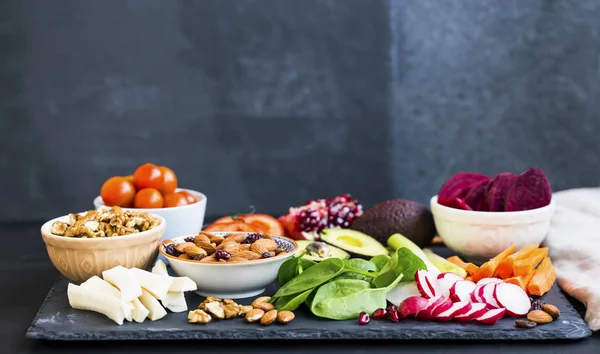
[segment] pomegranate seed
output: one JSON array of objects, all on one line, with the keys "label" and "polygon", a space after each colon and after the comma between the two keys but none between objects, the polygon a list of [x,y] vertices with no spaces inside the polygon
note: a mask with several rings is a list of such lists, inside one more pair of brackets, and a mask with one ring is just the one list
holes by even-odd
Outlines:
[{"label": "pomegranate seed", "polygon": [[365,325],[369,323],[370,321],[370,317],[366,312],[362,312],[359,314],[359,318],[358,321],[359,325]]},{"label": "pomegranate seed", "polygon": [[393,305],[389,305],[391,306],[388,306],[387,311],[389,313],[393,312],[397,312],[398,310],[397,306]]},{"label": "pomegranate seed", "polygon": [[399,316],[397,312],[388,312],[388,318],[393,322],[398,322],[399,320]]},{"label": "pomegranate seed", "polygon": [[376,310],[375,310],[372,316],[373,319],[376,320],[382,320],[386,318],[387,316],[387,312],[385,309],[381,308],[380,308]]}]

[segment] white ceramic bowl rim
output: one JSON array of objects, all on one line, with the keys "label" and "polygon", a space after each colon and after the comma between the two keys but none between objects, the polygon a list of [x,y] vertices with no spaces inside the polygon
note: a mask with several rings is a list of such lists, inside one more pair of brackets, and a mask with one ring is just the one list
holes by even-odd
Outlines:
[{"label": "white ceramic bowl rim", "polygon": [[551,213],[554,207],[554,199],[552,198],[549,204],[543,207],[529,210],[508,212],[497,212],[465,210],[448,207],[438,203],[438,195],[434,195],[429,202],[433,212],[434,207],[435,208],[444,213],[436,216],[447,219],[463,220],[468,221],[478,221],[483,224],[490,223],[522,224],[523,223],[533,223],[543,219],[547,219],[549,213]]},{"label": "white ceramic bowl rim", "polygon": [[[279,236],[272,236],[274,237],[281,238],[293,242],[295,248],[291,251],[280,257],[273,257],[254,260],[251,260],[247,262],[233,263],[210,262],[204,263],[196,261],[178,258],[168,254],[164,251],[164,247],[163,245],[166,240],[159,245],[159,252],[168,259],[170,259],[203,266],[217,266],[221,267],[226,266],[246,266],[254,264],[264,264],[284,260],[292,256],[297,252],[299,247],[296,241],[287,237]],[[185,242],[185,238],[195,236],[198,234],[192,234],[188,235],[180,236],[170,239],[176,243]],[[242,233],[243,234],[250,234],[247,232],[214,232],[213,234],[222,236],[228,234]]]},{"label": "white ceramic bowl rim", "polygon": [[[199,203],[201,203],[206,200],[206,196],[202,193],[197,191],[183,188],[177,188],[176,192],[182,191],[186,191],[192,194],[196,197],[197,201],[196,203],[173,207],[165,208],[127,208],[123,207],[122,209],[128,210],[143,211],[148,212],[170,210],[180,210],[188,208],[193,208]],[[100,195],[95,198],[93,202],[95,207],[105,206],[103,202],[102,198]]]},{"label": "white ceramic bowl rim", "polygon": [[[145,236],[149,233],[154,231],[162,227],[166,227],[166,220],[162,216],[151,213],[148,213],[152,216],[160,220],[159,224],[153,228],[145,231],[127,235],[108,237],[85,238],[77,237],[67,237],[63,236],[55,235],[51,233],[51,226],[54,222],[62,219],[66,219],[69,215],[64,215],[50,220],[46,222],[42,225],[41,230],[46,235],[44,236],[52,239],[69,240],[69,242],[78,242],[82,243],[89,242],[115,242],[119,240],[141,238]],[[77,214],[83,214],[87,211],[76,213]]]}]

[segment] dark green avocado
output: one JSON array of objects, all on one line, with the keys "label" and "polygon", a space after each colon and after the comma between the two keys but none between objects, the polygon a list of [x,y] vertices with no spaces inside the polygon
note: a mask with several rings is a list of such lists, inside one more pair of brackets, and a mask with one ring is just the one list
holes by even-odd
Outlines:
[{"label": "dark green avocado", "polygon": [[343,259],[347,259],[351,256],[343,250],[332,245],[329,245],[323,242],[318,242],[306,240],[297,240],[298,248],[298,254],[302,254],[302,251],[306,250],[302,258],[310,260],[315,262],[319,262],[325,259],[333,257]]},{"label": "dark green avocado", "polygon": [[422,248],[428,246],[435,235],[435,225],[431,211],[422,204],[412,201],[404,199],[396,199],[382,202],[371,207],[351,225],[351,229],[359,231],[368,234],[382,243],[386,244],[389,237],[396,233],[400,233]]},{"label": "dark green avocado", "polygon": [[362,257],[368,257],[368,258],[383,254],[388,254],[388,250],[379,241],[368,235],[354,230],[338,228],[332,228],[330,229],[326,229],[321,232],[321,239],[327,243],[348,252],[353,256]]}]

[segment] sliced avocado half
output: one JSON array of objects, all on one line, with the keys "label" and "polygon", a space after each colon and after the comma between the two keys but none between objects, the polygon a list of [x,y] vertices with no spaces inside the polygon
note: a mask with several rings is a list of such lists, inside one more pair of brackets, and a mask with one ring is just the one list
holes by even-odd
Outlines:
[{"label": "sliced avocado half", "polygon": [[[298,248],[298,254],[305,254],[301,257],[315,262],[319,262],[325,259],[335,257],[335,258],[346,259],[350,258],[350,255],[345,251],[339,248],[332,245],[329,245],[323,242],[318,242],[306,240],[297,240]],[[307,249],[306,253],[302,252]]]},{"label": "sliced avocado half", "polygon": [[365,257],[373,257],[382,254],[388,254],[388,250],[379,242],[370,236],[358,231],[347,229],[333,228],[331,229],[326,229],[321,232],[321,239],[326,242],[352,254]]}]

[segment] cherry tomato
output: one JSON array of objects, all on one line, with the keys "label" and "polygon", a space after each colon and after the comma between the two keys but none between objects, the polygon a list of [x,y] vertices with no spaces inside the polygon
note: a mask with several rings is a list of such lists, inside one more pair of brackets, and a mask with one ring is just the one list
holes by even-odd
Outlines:
[{"label": "cherry tomato", "polygon": [[146,163],[138,167],[135,171],[133,176],[134,182],[135,187],[139,190],[146,188],[152,188],[158,190],[162,188],[163,184],[163,178],[162,173],[159,167],[155,165],[150,163]]},{"label": "cherry tomato", "polygon": [[164,203],[162,194],[158,190],[151,188],[145,188],[138,191],[135,196],[134,200],[134,204],[133,204],[135,208],[162,208]]},{"label": "cherry tomato", "polygon": [[187,199],[188,204],[192,204],[197,202],[196,198],[195,197],[192,193],[185,191],[180,191],[176,193],[182,195]]},{"label": "cherry tomato", "polygon": [[134,184],[134,179],[133,175],[127,175],[129,176],[124,176],[125,179],[133,184]]},{"label": "cherry tomato", "polygon": [[168,193],[163,196],[164,204],[164,208],[173,207],[188,205],[188,202],[185,196],[177,193]]},{"label": "cherry tomato", "polygon": [[159,190],[163,195],[175,192],[178,182],[177,177],[173,171],[173,170],[165,166],[160,166],[159,168],[162,174],[163,178],[163,185]]},{"label": "cherry tomato", "polygon": [[131,206],[134,199],[135,191],[134,185],[125,178],[116,176],[105,181],[101,188],[100,194],[105,205],[109,206],[118,205],[116,206],[126,207]]}]

